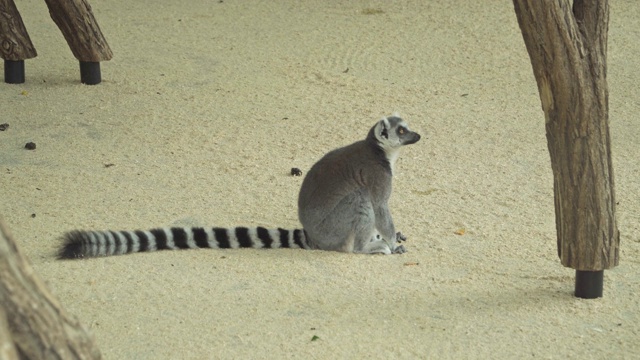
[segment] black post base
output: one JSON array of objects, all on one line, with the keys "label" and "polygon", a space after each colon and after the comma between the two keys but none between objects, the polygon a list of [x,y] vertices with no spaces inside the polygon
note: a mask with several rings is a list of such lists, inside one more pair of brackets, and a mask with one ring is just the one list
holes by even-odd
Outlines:
[{"label": "black post base", "polygon": [[575,292],[575,296],[580,298],[587,299],[592,299],[602,297],[603,293],[603,277],[604,271],[584,271],[576,270]]},{"label": "black post base", "polygon": [[21,84],[25,82],[25,69],[24,60],[4,60],[4,75],[5,83],[12,84]]},{"label": "black post base", "polygon": [[101,79],[100,62],[86,62],[80,61],[81,83],[88,85],[95,85],[100,83]]}]

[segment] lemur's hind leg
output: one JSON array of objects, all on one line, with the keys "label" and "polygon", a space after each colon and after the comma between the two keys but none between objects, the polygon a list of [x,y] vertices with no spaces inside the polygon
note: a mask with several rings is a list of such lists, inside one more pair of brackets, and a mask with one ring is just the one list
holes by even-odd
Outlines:
[{"label": "lemur's hind leg", "polygon": [[357,213],[361,215],[355,219],[354,224],[355,239],[353,253],[380,254],[405,253],[404,247],[400,246],[395,246],[396,240],[389,241],[381,236],[376,228],[375,215],[371,202],[364,201],[359,204]]},{"label": "lemur's hind leg", "polygon": [[372,226],[373,216],[372,210],[368,210],[360,211],[361,193],[354,193],[346,196],[329,212],[324,215],[319,222],[315,223],[309,222],[303,224],[313,247],[319,249],[346,252],[356,252],[357,244],[360,240],[359,235],[363,230],[362,227],[367,228]]},{"label": "lemur's hind leg", "polygon": [[376,223],[376,216],[367,191],[359,190],[347,195],[317,224],[304,224],[307,233],[312,247],[318,249],[370,254],[382,254],[403,253],[405,248],[396,246],[396,239],[390,240],[377,236]]}]

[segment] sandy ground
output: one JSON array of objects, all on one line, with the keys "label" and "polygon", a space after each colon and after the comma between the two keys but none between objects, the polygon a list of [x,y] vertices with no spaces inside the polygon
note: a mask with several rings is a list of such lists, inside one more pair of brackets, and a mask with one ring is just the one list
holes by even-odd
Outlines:
[{"label": "sandy ground", "polygon": [[[298,358],[303,359],[368,358],[540,358],[623,359],[640,355],[640,166],[638,162],[640,57],[640,10],[634,0],[612,1],[609,46],[610,117],[621,245],[621,265],[605,273],[604,298],[586,301],[573,298],[574,271],[561,266],[556,254],[552,178],[540,103],[531,68],[510,1],[201,1],[91,1],[96,17],[116,57],[102,65],[104,83],[94,87],[79,85],[79,67],[41,0],[21,0],[16,2],[40,56],[27,62],[27,83],[20,85],[0,84],[1,122],[11,126],[0,134],[0,211],[23,250],[63,304],[90,329],[106,359]],[[298,227],[296,200],[302,178],[288,175],[293,166],[306,171],[324,152],[363,138],[377,119],[394,111],[400,112],[424,140],[404,150],[398,163],[391,205],[397,227],[408,236],[408,253],[400,256],[369,256],[298,250],[173,251],[74,261],[58,261],[52,258],[62,232],[74,229],[143,229],[174,224],[220,226],[248,225]],[[22,149],[27,141],[37,142],[36,151]]]}]

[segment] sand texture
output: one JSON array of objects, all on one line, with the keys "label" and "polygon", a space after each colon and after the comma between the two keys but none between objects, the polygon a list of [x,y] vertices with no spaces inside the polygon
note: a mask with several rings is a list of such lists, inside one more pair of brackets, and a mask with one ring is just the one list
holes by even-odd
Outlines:
[{"label": "sand texture", "polygon": [[[11,126],[0,134],[0,213],[38,272],[69,311],[79,317],[95,337],[105,359],[389,359],[393,358],[572,359],[630,359],[640,355],[640,165],[639,158],[640,8],[634,0],[611,0],[608,67],[611,132],[621,246],[620,266],[605,272],[604,298],[584,301],[573,297],[574,270],[562,267],[557,257],[551,169],[540,102],[532,70],[510,1],[298,1],[292,0],[90,1],[98,22],[115,55],[102,65],[103,82],[96,86],[80,85],[77,62],[41,0],[18,0],[17,4],[39,56],[27,62],[27,83],[19,85],[0,84],[0,122]],[[397,110],[424,138],[404,151],[397,164],[391,206],[397,228],[409,237],[405,255],[371,256],[304,250],[200,250],[155,252],[86,260],[58,261],[53,256],[63,232],[75,229],[144,229],[173,225],[298,227],[297,198],[302,178],[289,175],[293,166],[305,171],[328,150],[362,139],[376,120]],[[37,150],[24,150],[28,141],[36,142]]]}]

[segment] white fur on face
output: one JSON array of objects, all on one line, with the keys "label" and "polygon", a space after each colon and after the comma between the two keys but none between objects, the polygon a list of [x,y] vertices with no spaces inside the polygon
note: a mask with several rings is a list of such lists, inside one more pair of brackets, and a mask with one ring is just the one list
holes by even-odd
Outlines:
[{"label": "white fur on face", "polygon": [[[392,128],[388,118],[383,118],[376,127],[375,134],[389,162],[393,174],[393,171],[395,163],[399,155],[399,151],[402,144],[401,139],[397,136],[396,129],[397,127],[402,126],[407,127],[406,123],[402,122],[398,123],[395,127]],[[385,129],[386,131],[386,137],[382,135]]]}]

